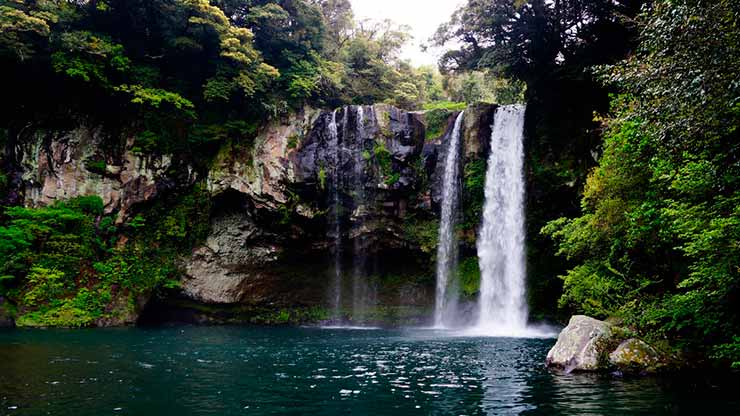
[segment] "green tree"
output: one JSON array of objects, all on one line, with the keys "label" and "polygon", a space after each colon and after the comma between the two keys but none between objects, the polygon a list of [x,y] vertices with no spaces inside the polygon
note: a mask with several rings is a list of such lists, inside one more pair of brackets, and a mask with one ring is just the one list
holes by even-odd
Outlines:
[{"label": "green tree", "polygon": [[574,219],[559,219],[543,229],[558,241],[560,251],[577,265],[563,276],[566,286],[560,305],[570,310],[592,313],[600,316],[619,315],[644,333],[657,339],[670,338],[677,346],[727,365],[739,366],[737,299],[740,292],[740,234],[739,139],[737,129],[740,117],[736,101],[740,93],[735,74],[740,63],[740,15],[735,1],[717,1],[710,5],[698,0],[657,1],[639,17],[642,41],[636,54],[618,65],[600,68],[603,77],[626,93],[615,100],[615,114],[609,119],[604,152],[598,168],[589,176],[582,202],[583,215]]},{"label": "green tree", "polygon": [[9,5],[0,5],[0,50],[4,53],[14,55],[22,61],[31,57],[37,49],[46,43],[51,32],[49,24],[57,20],[57,16],[53,13],[39,10],[35,12],[18,3],[14,4]]}]

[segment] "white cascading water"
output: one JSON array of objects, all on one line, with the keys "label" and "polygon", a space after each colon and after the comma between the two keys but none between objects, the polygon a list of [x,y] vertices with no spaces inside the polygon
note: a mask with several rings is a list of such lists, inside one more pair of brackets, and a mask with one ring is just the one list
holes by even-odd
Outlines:
[{"label": "white cascading water", "polygon": [[525,111],[525,105],[507,105],[496,109],[491,139],[491,147],[486,176],[483,221],[477,244],[481,278],[477,332],[493,336],[520,336],[529,332],[527,328],[527,308],[525,300],[525,281],[526,277],[525,256],[524,206],[523,132]]},{"label": "white cascading water", "polygon": [[457,245],[455,234],[459,193],[459,176],[460,164],[459,157],[460,139],[464,112],[461,112],[458,116],[451,134],[445,161],[441,206],[441,212],[437,255],[436,276],[436,285],[434,323],[435,327],[444,327],[455,318],[451,313],[454,306],[450,304],[450,300],[458,294],[448,292],[450,284],[450,276],[455,265]]},{"label": "white cascading water", "polygon": [[341,266],[342,246],[341,235],[339,185],[339,171],[340,159],[339,138],[336,117],[336,110],[334,110],[331,115],[329,126],[328,126],[330,138],[334,147],[334,168],[332,171],[332,184],[334,212],[333,223],[335,250],[334,256],[333,315],[333,319],[337,320],[341,319],[342,270]]},{"label": "white cascading water", "polygon": [[356,226],[359,232],[354,241],[353,270],[353,320],[362,321],[365,317],[368,308],[371,304],[371,293],[366,279],[364,267],[366,259],[363,245],[365,236],[361,232],[364,225],[365,194],[365,179],[364,175],[365,161],[363,156],[365,133],[365,118],[364,109],[360,104],[356,111],[355,142],[352,151],[354,159],[353,184],[354,190],[355,211],[353,216],[357,224]]}]

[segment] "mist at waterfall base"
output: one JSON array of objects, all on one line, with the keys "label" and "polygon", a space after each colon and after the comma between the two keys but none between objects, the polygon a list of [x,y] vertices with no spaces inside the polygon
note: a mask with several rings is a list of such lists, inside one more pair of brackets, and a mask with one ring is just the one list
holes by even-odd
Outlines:
[{"label": "mist at waterfall base", "polygon": [[524,158],[523,141],[524,120],[526,107],[522,104],[497,107],[491,132],[490,150],[485,181],[485,200],[482,223],[477,241],[477,249],[481,274],[480,290],[477,306],[477,313],[472,322],[464,322],[456,308],[458,294],[451,278],[457,266],[457,243],[455,237],[456,221],[458,217],[460,180],[459,175],[461,161],[459,156],[461,131],[464,111],[458,115],[454,128],[448,138],[443,183],[437,263],[437,278],[434,323],[434,329],[449,329],[455,331],[455,335],[539,338],[556,336],[558,330],[545,324],[529,325],[525,295],[526,287],[524,210],[524,195],[525,191],[523,167]]}]

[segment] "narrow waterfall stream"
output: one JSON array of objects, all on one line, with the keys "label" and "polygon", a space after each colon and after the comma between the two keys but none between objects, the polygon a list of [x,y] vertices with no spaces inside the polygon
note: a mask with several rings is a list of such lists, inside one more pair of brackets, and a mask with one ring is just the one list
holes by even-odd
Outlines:
[{"label": "narrow waterfall stream", "polygon": [[[331,175],[328,181],[330,199],[329,203],[330,211],[328,230],[329,235],[334,241],[334,254],[333,283],[328,294],[332,304],[332,319],[337,326],[361,323],[366,320],[368,310],[375,302],[375,290],[367,280],[365,244],[366,240],[364,232],[368,201],[365,189],[367,160],[363,156],[368,135],[365,127],[366,117],[375,117],[371,107],[368,116],[362,106],[349,106],[332,112],[326,126],[328,146],[331,150],[329,164],[333,166],[329,173]],[[353,241],[353,246],[348,248],[344,247],[343,234]],[[345,257],[352,255],[352,267],[346,270]],[[347,206],[347,197],[351,198],[351,207]],[[351,215],[347,216],[347,209],[352,209]],[[351,306],[351,311],[347,310],[347,306]]]},{"label": "narrow waterfall stream", "polygon": [[[362,154],[365,149],[365,116],[364,109],[361,105],[356,108],[356,120],[354,132],[354,140],[352,145],[353,165],[353,194],[355,209],[352,216],[355,223],[356,235],[354,239],[353,266],[352,278],[353,282],[353,321],[363,322],[367,316],[368,309],[373,303],[372,289],[367,280],[365,245],[364,225],[367,206],[365,187],[365,173],[366,161]],[[372,107],[370,107],[370,116],[372,116]]]},{"label": "narrow waterfall stream", "polygon": [[328,126],[330,139],[333,143],[334,152],[333,157],[334,166],[331,179],[333,206],[334,210],[331,227],[333,234],[335,246],[334,255],[334,266],[333,295],[332,293],[333,305],[332,318],[336,320],[341,320],[342,286],[342,263],[341,259],[342,253],[341,221],[339,189],[339,169],[341,156],[341,152],[339,144],[339,137],[335,110],[332,112],[330,122]]},{"label": "narrow waterfall stream", "polygon": [[434,323],[435,327],[444,327],[454,322],[457,296],[454,286],[450,289],[452,279],[450,278],[456,267],[457,257],[457,240],[455,234],[455,228],[457,221],[459,204],[460,170],[459,150],[462,125],[464,118],[464,111],[457,116],[453,130],[450,137],[445,161],[441,207],[441,213],[437,257]]},{"label": "narrow waterfall stream", "polygon": [[479,304],[479,314],[477,330],[487,335],[506,336],[519,336],[527,332],[527,308],[525,300],[525,281],[526,277],[525,254],[524,213],[523,133],[525,105],[509,105],[500,107],[496,110],[491,139],[491,147],[486,176],[483,221],[477,244],[481,277]]}]

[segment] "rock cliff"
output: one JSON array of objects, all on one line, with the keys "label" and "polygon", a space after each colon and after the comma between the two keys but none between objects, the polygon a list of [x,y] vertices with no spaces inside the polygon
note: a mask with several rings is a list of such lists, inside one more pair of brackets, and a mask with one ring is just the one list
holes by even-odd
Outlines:
[{"label": "rock cliff", "polygon": [[[99,195],[103,200],[106,213],[116,213],[120,222],[125,220],[134,205],[154,199],[164,189],[191,184],[195,178],[192,171],[186,165],[179,170],[169,155],[143,157],[134,151],[133,137],[126,138],[123,150],[107,149],[104,144],[106,133],[99,127],[81,126],[74,130],[66,132],[37,132],[27,141],[18,144],[15,152],[18,158],[19,175],[22,179],[21,189],[25,205],[31,207],[42,206],[84,195]],[[177,176],[169,174],[177,170]]]},{"label": "rock cliff", "polygon": [[[159,311],[169,307],[196,309],[201,316],[211,314],[210,308],[251,306],[271,309],[329,307],[332,276],[337,268],[348,277],[340,290],[345,294],[342,307],[351,307],[353,294],[361,290],[371,307],[397,318],[422,319],[433,301],[433,248],[436,244],[436,222],[439,199],[440,156],[444,156],[455,113],[444,114],[436,136],[426,133],[429,122],[425,113],[403,111],[388,105],[344,107],[330,112],[308,108],[262,126],[251,140],[229,140],[221,144],[204,168],[176,155],[141,156],[136,150],[135,136],[112,141],[101,127],[83,126],[64,132],[37,131],[29,139],[14,144],[6,157],[14,159],[15,197],[28,207],[44,206],[81,195],[98,195],[103,199],[106,212],[123,225],[164,196],[177,194],[199,183],[210,195],[212,208],[207,222],[211,224],[207,237],[191,251],[180,254],[181,285],[143,309]],[[462,163],[485,159],[495,106],[479,105],[466,110]]]}]

